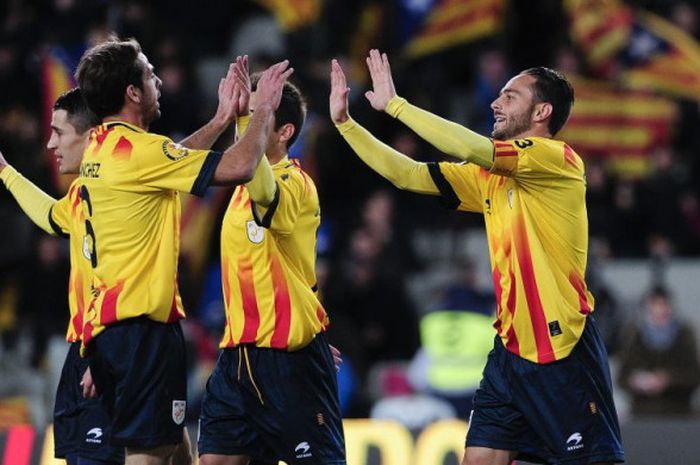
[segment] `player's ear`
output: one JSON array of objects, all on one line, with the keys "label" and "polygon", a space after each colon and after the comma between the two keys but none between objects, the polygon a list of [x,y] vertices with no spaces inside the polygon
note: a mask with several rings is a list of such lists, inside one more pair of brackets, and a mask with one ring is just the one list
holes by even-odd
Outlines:
[{"label": "player's ear", "polygon": [[542,122],[548,119],[552,114],[553,107],[552,107],[551,103],[547,102],[541,102],[534,105],[533,116],[533,120],[536,122]]},{"label": "player's ear", "polygon": [[141,90],[136,85],[131,84],[127,86],[125,94],[125,100],[127,100],[136,103],[141,103]]},{"label": "player's ear", "polygon": [[280,128],[279,133],[279,140],[285,143],[291,139],[296,132],[295,127],[292,123],[286,123]]}]

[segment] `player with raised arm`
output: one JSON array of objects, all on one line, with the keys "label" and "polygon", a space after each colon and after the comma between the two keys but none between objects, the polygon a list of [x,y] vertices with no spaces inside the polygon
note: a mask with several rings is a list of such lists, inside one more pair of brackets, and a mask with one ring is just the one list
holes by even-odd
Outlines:
[{"label": "player with raised arm", "polygon": [[[80,357],[84,310],[91,296],[91,269],[89,261],[84,257],[82,248],[84,228],[79,201],[80,183],[78,178],[70,186],[66,195],[58,200],[47,195],[9,165],[0,152],[0,178],[26,214],[39,227],[50,234],[70,238],[70,254],[71,270],[69,278],[69,305],[70,315],[66,338],[70,346],[65,360],[56,394],[53,422],[55,457],[65,459],[68,465],[97,463],[105,465],[124,463],[124,448],[110,446],[108,442],[111,432],[108,414],[97,399],[85,399],[79,385],[88,365],[87,360]],[[54,103],[51,122],[51,135],[46,147],[54,151],[60,174],[77,174],[91,128],[99,124],[100,120],[86,106],[79,89],[75,88],[61,95]]]},{"label": "player with raised arm", "polygon": [[[278,107],[284,81],[293,72],[286,61],[274,65],[263,73],[258,90],[259,105],[245,136],[222,153],[188,148],[165,137],[147,132],[149,126],[160,114],[158,101],[161,82],[136,40],[111,40],[89,49],[82,57],[76,75],[87,104],[103,121],[92,133],[80,167],[81,183],[80,197],[85,215],[84,246],[91,260],[96,293],[86,310],[83,338],[94,382],[112,418],[112,444],[126,447],[126,464],[166,464],[182,439],[186,406],[186,371],[184,340],[179,322],[185,315],[177,286],[177,263],[179,244],[180,191],[201,195],[210,184],[234,185],[250,181],[262,155],[272,127],[274,110]],[[208,147],[228,122],[213,122],[184,142],[190,147]],[[231,102],[238,99],[230,92]]]},{"label": "player with raised arm", "polygon": [[583,160],[566,144],[552,138],[567,121],[574,98],[572,87],[560,73],[544,67],[527,69],[510,80],[492,105],[496,120],[491,139],[418,108],[396,95],[387,56],[373,50],[367,60],[374,88],[365,95],[374,108],[397,118],[442,152],[460,158],[464,163],[418,163],[380,142],[349,116],[345,75],[335,59],[331,66],[330,114],[340,133],[364,162],[401,189],[437,196],[450,208],[484,214],[497,303],[496,338],[475,397],[462,465],[505,465],[516,459],[555,464],[600,464],[624,461],[619,426],[613,399],[607,355],[592,315],[594,300],[584,283],[588,241]]},{"label": "player with raised arm", "polygon": [[[338,398],[334,355],[324,336],[329,317],[318,299],[315,273],[316,233],[320,223],[319,199],[314,183],[297,162],[288,158],[288,150],[301,131],[305,115],[305,102],[299,90],[290,83],[285,83],[280,105],[274,115],[274,129],[267,141],[264,157],[251,181],[235,190],[223,220],[221,236],[222,274],[226,315],[225,331],[220,346],[222,351],[207,385],[200,421],[199,453],[201,465],[246,465],[251,459],[258,463],[271,463],[335,465],[345,463],[342,421]],[[251,89],[247,68],[247,56],[236,61],[240,100],[238,126],[239,134],[248,132],[248,99]],[[259,110],[262,82],[258,81],[251,103],[254,119]]]}]

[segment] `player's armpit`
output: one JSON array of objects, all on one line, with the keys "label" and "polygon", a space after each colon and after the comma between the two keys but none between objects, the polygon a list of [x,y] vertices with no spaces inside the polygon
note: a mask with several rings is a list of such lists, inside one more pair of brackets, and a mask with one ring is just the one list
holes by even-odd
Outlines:
[{"label": "player's armpit", "polygon": [[351,118],[336,126],[341,134],[356,153],[368,166],[391,182],[397,187],[401,189],[423,194],[438,195],[439,191],[429,173],[428,166],[424,163],[417,162],[395,150],[377,139],[368,131]]},{"label": "player's armpit", "polygon": [[494,145],[490,139],[472,131],[467,128],[426,111],[411,104],[401,97],[396,96],[390,100],[386,112],[404,123],[421,137],[442,152],[455,157],[478,165],[488,169],[492,166],[494,158]]},{"label": "player's armpit", "polygon": [[23,176],[12,167],[8,165],[0,173],[0,177],[8,190],[15,198],[20,207],[25,213],[35,224],[48,233],[54,235],[58,234],[51,225],[49,217],[50,210],[56,201]]}]

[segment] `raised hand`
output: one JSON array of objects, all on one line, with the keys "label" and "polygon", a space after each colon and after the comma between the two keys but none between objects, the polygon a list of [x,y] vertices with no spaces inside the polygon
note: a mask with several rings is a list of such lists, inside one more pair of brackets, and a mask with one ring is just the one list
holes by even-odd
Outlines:
[{"label": "raised hand", "polygon": [[335,124],[343,123],[349,119],[348,105],[348,94],[350,89],[347,86],[346,78],[340,65],[336,59],[333,59],[331,63],[331,70],[330,74],[331,86],[331,90],[329,98],[329,103],[330,117]]},{"label": "raised hand", "polygon": [[288,68],[289,64],[288,59],[271,66],[263,72],[257,84],[256,97],[256,109],[266,105],[270,105],[273,111],[277,109],[280,103],[283,89],[284,82],[293,72],[294,68]]},{"label": "raised hand", "polygon": [[235,88],[238,93],[237,108],[236,112],[238,117],[248,115],[250,111],[250,99],[252,86],[251,84],[248,67],[248,56],[244,55],[243,57],[237,57],[234,66],[234,72]]},{"label": "raised hand", "polygon": [[384,53],[380,54],[377,49],[372,49],[366,60],[369,70],[372,82],[373,90],[368,91],[364,94],[373,108],[380,111],[385,111],[390,100],[397,94],[394,85],[391,73],[391,69],[387,55]]},{"label": "raised hand", "polygon": [[218,91],[218,104],[214,119],[222,124],[228,124],[234,122],[237,117],[237,105],[239,97],[235,91],[235,79],[234,68],[235,64],[231,62],[226,76],[220,80]]},{"label": "raised hand", "polygon": [[8,164],[1,151],[0,152],[0,171],[2,171]]}]

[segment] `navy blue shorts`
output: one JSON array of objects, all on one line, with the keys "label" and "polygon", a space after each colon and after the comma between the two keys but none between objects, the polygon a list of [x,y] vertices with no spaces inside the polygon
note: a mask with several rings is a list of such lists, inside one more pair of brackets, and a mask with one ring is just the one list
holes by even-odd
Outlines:
[{"label": "navy blue shorts", "polygon": [[62,371],[57,391],[54,412],[54,434],[55,456],[59,458],[65,458],[70,455],[99,461],[120,463],[124,463],[124,447],[110,447],[109,440],[111,429],[111,423],[106,411],[97,399],[84,399],[80,384],[83,375],[88,366],[88,360],[80,357],[80,342],[73,342],[70,347]]},{"label": "navy blue shorts", "polygon": [[496,337],[494,349],[490,352],[481,383],[476,393],[466,443],[470,447],[485,447],[519,452],[518,458],[529,462],[572,465],[602,462],[622,462],[624,458],[619,425],[613,398],[607,354],[593,318],[589,316],[581,338],[569,357],[549,364],[539,364],[528,361],[506,350],[499,337]]},{"label": "navy blue shorts", "polygon": [[185,343],[179,322],[168,324],[155,322],[143,317],[123,321],[109,326],[90,343],[88,355],[94,381],[103,402],[112,420],[112,430],[111,445],[150,449],[160,446],[182,443],[186,406],[186,362]]},{"label": "navy blue shorts", "polygon": [[346,464],[342,421],[338,399],[336,375],[333,358],[323,334],[319,334],[309,345],[298,351],[290,352],[247,345],[232,349],[223,350],[208,381],[202,407],[198,445],[199,454],[245,455],[270,464],[282,459],[290,465],[299,464]]}]

